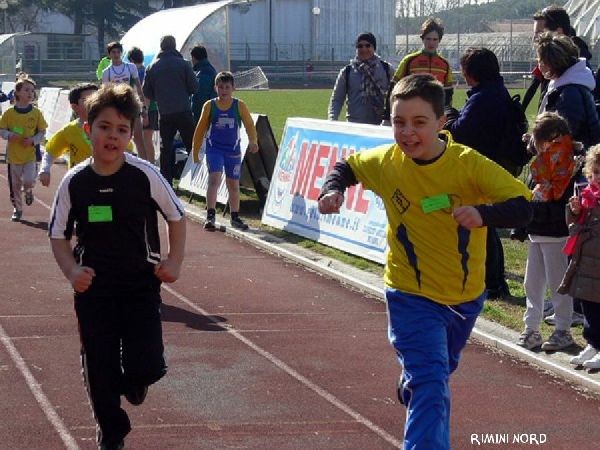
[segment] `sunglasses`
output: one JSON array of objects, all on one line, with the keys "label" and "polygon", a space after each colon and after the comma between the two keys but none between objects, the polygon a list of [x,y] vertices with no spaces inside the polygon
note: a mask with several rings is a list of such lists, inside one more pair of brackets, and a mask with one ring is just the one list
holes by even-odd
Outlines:
[{"label": "sunglasses", "polygon": [[372,47],[372,44],[368,43],[366,44],[358,44],[357,43],[356,48],[360,49],[363,48],[368,48]]}]

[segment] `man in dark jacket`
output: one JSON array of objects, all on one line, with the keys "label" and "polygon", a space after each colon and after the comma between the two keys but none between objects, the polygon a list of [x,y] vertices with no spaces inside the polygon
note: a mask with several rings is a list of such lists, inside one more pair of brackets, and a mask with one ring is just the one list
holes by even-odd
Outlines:
[{"label": "man in dark jacket", "polygon": [[215,84],[215,78],[217,73],[215,69],[209,61],[207,51],[205,47],[201,45],[197,45],[191,49],[191,56],[193,67],[199,86],[197,92],[192,95],[191,104],[192,111],[195,123],[198,123],[204,103],[217,96],[214,88]]},{"label": "man in dark jacket", "polygon": [[[485,48],[471,48],[466,50],[462,56],[460,62],[463,75],[467,83],[472,88],[467,92],[468,100],[460,113],[453,108],[447,108],[446,112],[448,120],[444,128],[450,131],[455,141],[470,147],[497,163],[502,159],[503,145],[502,134],[509,116],[510,95],[504,85],[504,81],[500,74],[499,64],[497,58],[493,52]],[[502,244],[495,228],[488,226],[486,265],[486,287],[489,298],[502,298],[510,296],[508,285],[505,278],[504,257]]]},{"label": "man in dark jacket", "polygon": [[179,131],[182,140],[188,152],[192,147],[192,140],[195,126],[190,103],[190,96],[198,91],[198,82],[190,64],[176,49],[176,42],[173,36],[168,35],[161,38],[160,45],[161,51],[157,54],[157,59],[147,67],[143,87],[144,96],[150,100],[156,100],[160,114],[159,127],[161,139],[160,166],[161,172],[167,181],[172,184],[175,162],[175,152],[173,146],[173,142],[176,132]]}]

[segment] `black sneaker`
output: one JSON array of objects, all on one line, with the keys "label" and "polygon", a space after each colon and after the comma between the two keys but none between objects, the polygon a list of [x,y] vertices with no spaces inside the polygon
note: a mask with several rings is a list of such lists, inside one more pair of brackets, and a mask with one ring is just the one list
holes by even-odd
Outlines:
[{"label": "black sneaker", "polygon": [[28,206],[32,204],[34,200],[34,198],[32,190],[30,189],[25,192],[25,202]]},{"label": "black sneaker", "polygon": [[20,220],[22,216],[22,211],[14,209],[11,217],[11,221],[15,222]]},{"label": "black sneaker", "polygon": [[104,443],[99,445],[99,450],[123,450],[124,448],[124,440],[121,440],[121,441],[115,444],[108,444]]},{"label": "black sneaker", "polygon": [[146,397],[148,391],[148,387],[144,385],[140,386],[135,386],[131,387],[129,391],[124,394],[125,397],[129,403],[136,406],[141,405],[144,401]]},{"label": "black sneaker", "polygon": [[204,224],[204,229],[208,231],[215,231],[216,227],[215,222],[215,217],[208,216],[205,223]]},{"label": "black sneaker", "polygon": [[238,216],[233,218],[229,221],[232,227],[243,231],[248,230],[249,226],[245,223]]}]

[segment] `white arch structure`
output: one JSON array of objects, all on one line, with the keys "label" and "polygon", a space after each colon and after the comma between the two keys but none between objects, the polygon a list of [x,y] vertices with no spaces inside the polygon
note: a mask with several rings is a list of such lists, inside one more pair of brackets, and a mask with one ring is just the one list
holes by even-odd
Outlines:
[{"label": "white arch structure", "polygon": [[577,36],[583,37],[590,46],[594,46],[600,37],[600,0],[569,0],[564,6],[571,19],[571,24],[576,31]]}]

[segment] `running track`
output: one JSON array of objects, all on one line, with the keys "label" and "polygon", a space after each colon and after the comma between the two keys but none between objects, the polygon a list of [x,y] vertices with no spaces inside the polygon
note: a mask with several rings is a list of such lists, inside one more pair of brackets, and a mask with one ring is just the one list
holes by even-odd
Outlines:
[{"label": "running track", "polygon": [[[392,349],[387,342],[385,308],[379,300],[348,290],[331,280],[256,249],[225,234],[204,232],[199,224],[188,223],[187,255],[181,280],[163,289],[164,334],[169,368],[167,377],[152,387],[145,404],[137,408],[126,404],[134,428],[126,441],[126,449],[384,449],[401,446],[404,411],[395,398],[395,382],[399,372]],[[24,210],[24,223],[11,223],[5,164],[0,164],[0,228],[2,237],[0,315],[0,449],[94,449],[94,425],[81,380],[78,356],[79,345],[69,286],[53,261],[45,233],[52,195],[64,167],[55,166],[52,188],[36,187],[36,202]],[[532,448],[528,445],[471,445],[471,434],[495,433],[512,437],[514,433],[545,434],[546,443],[540,446],[547,449],[600,448],[600,428],[597,424],[600,402],[543,372],[480,345],[469,344],[453,381],[452,448]]]}]

